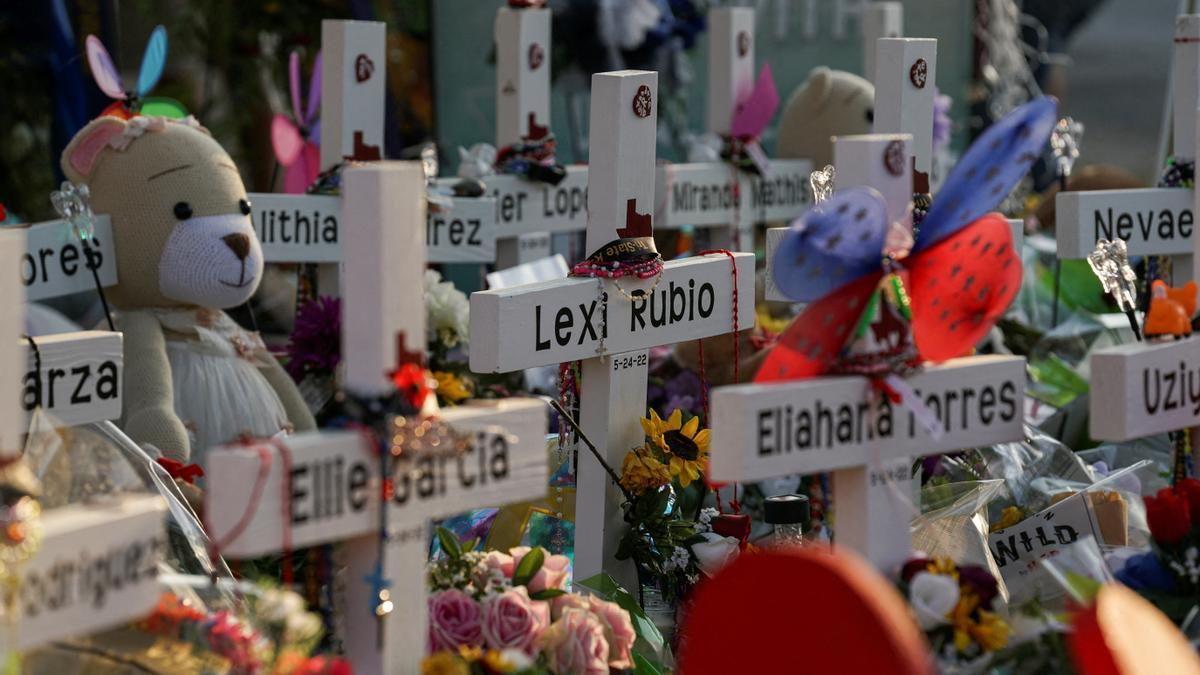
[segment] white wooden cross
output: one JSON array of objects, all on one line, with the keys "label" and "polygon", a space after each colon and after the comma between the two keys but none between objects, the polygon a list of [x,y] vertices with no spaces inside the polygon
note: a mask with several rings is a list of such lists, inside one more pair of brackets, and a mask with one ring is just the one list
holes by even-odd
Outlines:
[{"label": "white wooden cross", "polygon": [[[912,169],[923,174],[917,182],[920,190],[891,181],[886,184],[894,193],[884,195],[889,206],[889,217],[894,221],[904,214],[895,210],[906,208],[913,192],[928,191],[928,173],[931,167],[933,111],[937,40],[932,39],[882,37],[875,40],[873,72],[877,80],[875,92],[874,133],[908,133],[913,139],[906,146],[912,158]],[[787,227],[767,229],[766,242],[767,259],[771,261]],[[791,302],[774,284],[768,267],[764,298],[771,301]],[[854,183],[839,173],[835,176],[835,188],[865,185],[880,187],[869,182]],[[889,16],[894,10],[874,10],[874,5],[867,11]],[[881,23],[886,31],[890,20]],[[885,5],[895,5],[899,3],[881,3]]]},{"label": "white wooden cross", "polygon": [[[522,8],[500,7],[493,24],[496,49],[496,147],[502,148],[550,125],[551,10],[547,8]],[[587,207],[587,166],[568,165],[565,179],[554,186],[511,174],[495,174],[484,179],[489,193],[495,199],[494,216],[497,233],[496,267],[502,269],[551,256],[551,235],[557,233],[576,233],[585,230]],[[458,178],[443,178],[436,183],[445,188],[457,182]]]},{"label": "white wooden cross", "polygon": [[[1118,441],[1200,426],[1200,374],[1191,366],[1197,355],[1195,339],[1160,344],[1136,343],[1095,350],[1090,357],[1089,434],[1097,440]],[[1198,239],[1193,236],[1196,190],[1184,188],[1138,189],[1060,192],[1056,198],[1057,258],[1082,259],[1092,252],[1098,239],[1124,239],[1130,255],[1169,255],[1172,260],[1171,285],[1178,286],[1197,277],[1192,263],[1200,258],[1194,248]],[[1200,15],[1181,15],[1176,18],[1173,60],[1173,155],[1177,161],[1192,161],[1198,156],[1197,107],[1200,103]],[[1190,392],[1187,384],[1196,383]]]},{"label": "white wooden cross", "polygon": [[[393,496],[387,504],[387,542],[380,539],[381,463],[370,442],[360,433],[348,431],[315,432],[208,453],[206,504],[209,534],[228,558],[242,558],[331,542],[344,542],[347,561],[344,648],[357,673],[416,673],[426,648],[427,631],[425,573],[430,521],[474,508],[544,497],[549,486],[545,452],[546,412],[542,401],[514,398],[442,410],[440,418],[475,441],[464,455],[422,454],[390,460]],[[344,216],[347,234],[342,244],[347,261],[342,276],[344,380],[347,391],[361,395],[380,395],[393,386],[386,375],[399,364],[399,335],[406,350],[424,352],[425,312],[422,289],[425,264],[422,225],[425,220],[425,183],[420,163],[383,161],[347,168],[343,174]],[[392,610],[380,619],[375,612],[381,601],[370,582],[386,579]],[[241,518],[249,518],[241,533],[227,542]],[[375,568],[382,554],[382,569]]]},{"label": "white wooden cross", "polygon": [[[1186,188],[1133,189],[1059,192],[1056,198],[1056,218],[1057,258],[1062,259],[1085,259],[1094,249],[1098,239],[1125,239],[1130,256],[1167,255],[1173,260],[1171,283],[1176,286],[1197,277],[1193,269],[1194,260],[1200,259],[1193,255],[1195,190]],[[1197,155],[1197,107],[1200,102],[1200,15],[1181,15],[1176,18],[1173,57],[1173,156],[1178,161],[1193,161]]]},{"label": "white wooden cross", "polygon": [[876,64],[877,40],[881,38],[897,38],[903,36],[903,6],[901,2],[891,1],[870,2],[863,8],[861,17],[862,27],[863,77],[874,84]]},{"label": "white wooden cross", "polygon": [[[734,236],[717,237],[715,241],[733,250],[754,250],[754,223],[787,220],[801,214],[811,201],[809,190],[810,160],[771,160],[769,176],[754,176],[721,162],[665,163],[658,168],[655,197],[657,228],[676,229],[688,225],[700,227],[725,227],[736,223]],[[753,90],[755,82],[755,9],[746,7],[711,8],[708,15],[709,78],[706,108],[706,132],[729,136],[735,107]]]},{"label": "white wooden cross", "polygon": [[[326,20],[322,22],[323,74],[321,96],[321,170],[326,170],[347,159],[371,161],[382,157],[386,84],[386,25],[381,22]],[[336,196],[271,193],[251,193],[252,220],[262,246],[266,263],[321,263],[323,289],[336,282],[335,265],[342,260],[342,199]],[[494,202],[491,198],[455,198],[451,207],[429,211],[425,230],[426,260],[432,263],[482,263],[494,261],[496,253]]]},{"label": "white wooden cross", "polygon": [[[166,505],[160,496],[118,496],[93,503],[72,505],[44,512],[40,518],[41,542],[28,560],[16,565],[14,616],[5,619],[6,635],[0,642],[0,659],[11,649],[25,651],[61,639],[92,633],[139,618],[154,606],[159,596],[158,565],[168,544],[164,522]],[[10,383],[0,398],[0,457],[10,459],[19,453],[29,414],[38,404],[68,426],[120,417],[121,334],[97,331],[78,332],[37,339],[42,365],[39,375],[23,332],[24,301],[95,289],[90,269],[85,269],[82,251],[68,224],[55,220],[25,229],[0,231],[0,269],[22,269],[21,286],[12,278],[0,287],[0,380]],[[104,284],[116,283],[108,218],[100,218],[96,247],[105,262],[95,261]]]},{"label": "white wooden cross", "polygon": [[[710,478],[719,481],[753,481],[777,476],[833,471],[837,502],[836,542],[862,554],[882,571],[893,571],[911,552],[909,528],[916,501],[910,492],[911,457],[1022,439],[1022,412],[1025,371],[1023,358],[1008,356],[982,356],[957,359],[926,368],[905,381],[941,423],[943,434],[935,440],[910,410],[891,404],[883,397],[873,404],[869,379],[858,376],[821,377],[793,382],[735,385],[716,388],[712,396],[713,432]],[[884,156],[890,143],[910,141],[907,134],[836,137],[834,150],[839,185],[844,188],[859,185],[874,187],[887,197],[889,214],[903,212],[912,197],[909,166],[896,177],[885,170]]]},{"label": "white wooden cross", "polygon": [[[31,338],[36,346],[36,353],[27,338],[19,337],[19,345],[27,365],[19,379],[21,408],[25,411],[24,421],[38,407],[66,426],[118,419],[121,414],[123,375],[122,335],[118,332],[87,330]],[[117,284],[117,268],[110,217],[98,214],[94,219],[94,231],[89,239],[90,257],[72,225],[63,219],[30,225],[22,230],[23,249],[14,268],[19,269],[26,303],[82,292],[96,293],[93,267],[103,288]],[[23,318],[13,323],[19,329],[23,324]],[[26,423],[15,428],[27,428]]]},{"label": "white wooden cross", "polygon": [[[496,147],[501,148],[531,136],[540,128],[548,129],[550,124],[551,10],[547,8],[515,8],[504,6],[497,10],[494,27],[496,51]],[[525,263],[551,255],[551,235],[547,232],[528,232],[498,241],[496,264],[501,269]]]},{"label": "white wooden cross", "polygon": [[[735,254],[737,313],[734,327],[734,269],[725,255],[711,255],[667,262],[660,277],[646,280],[578,278],[475,293],[471,295],[471,370],[481,373],[509,371],[582,359],[581,426],[612,465],[619,466],[625,453],[644,442],[638,419],[646,415],[647,348],[747,329],[753,325],[754,255],[749,253]],[[592,76],[590,127],[588,251],[595,251],[619,239],[626,228],[651,227],[658,86],[656,72],[620,71]],[[584,578],[604,570],[615,572],[618,580],[632,588],[632,568],[618,568],[613,555],[623,529],[620,494],[597,461],[586,452],[578,452],[575,562],[575,578]]]}]

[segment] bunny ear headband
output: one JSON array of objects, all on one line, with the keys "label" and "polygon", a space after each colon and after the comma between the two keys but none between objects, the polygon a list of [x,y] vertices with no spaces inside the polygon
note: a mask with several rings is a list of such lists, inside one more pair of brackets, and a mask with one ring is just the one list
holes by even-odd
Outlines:
[{"label": "bunny ear headband", "polygon": [[187,111],[181,103],[170,98],[147,96],[159,82],[164,69],[167,50],[167,37],[165,28],[160,24],[152,32],[143,56],[135,89],[126,89],[109,53],[100,40],[95,35],[88,35],[85,41],[89,66],[98,87],[115,102],[101,113],[127,120],[137,115],[156,116],[178,119],[187,118]]}]

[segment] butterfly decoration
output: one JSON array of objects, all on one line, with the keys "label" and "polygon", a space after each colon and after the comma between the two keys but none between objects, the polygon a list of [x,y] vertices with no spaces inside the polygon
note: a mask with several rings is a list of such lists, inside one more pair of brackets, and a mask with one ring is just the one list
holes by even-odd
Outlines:
[{"label": "butterfly decoration", "polygon": [[310,78],[307,104],[302,115],[300,80],[300,53],[293,50],[289,60],[289,77],[292,117],[277,112],[273,119],[271,131],[272,143],[276,158],[285,169],[284,192],[292,194],[304,193],[309,185],[316,181],[320,166],[319,146],[320,138],[320,122],[317,118],[320,101],[322,59],[320,51],[315,57]]},{"label": "butterfly decoration", "polygon": [[846,351],[867,310],[879,304],[876,292],[886,275],[885,291],[901,297],[918,361],[939,362],[969,353],[1009,306],[1020,287],[1022,269],[1018,253],[1014,251],[1008,222],[997,213],[989,213],[1013,188],[1040,156],[1055,122],[1055,100],[1043,96],[1019,107],[986,130],[970,147],[948,177],[914,236],[899,246],[895,241],[897,228],[907,236],[907,228],[887,222],[887,206],[880,194],[871,188],[842,189],[795,221],[775,252],[772,274],[779,289],[794,301],[810,303],[785,330],[759,370],[756,381],[790,380],[821,375],[853,356]]},{"label": "butterfly decoration", "polygon": [[88,35],[85,41],[86,51],[91,72],[98,88],[115,101],[100,114],[127,119],[139,114],[147,116],[161,116],[176,119],[187,117],[187,109],[179,102],[171,98],[147,96],[159,82],[163,72],[167,51],[167,37],[165,28],[159,24],[152,32],[141,63],[135,89],[126,89],[109,53],[100,40],[94,35]]},{"label": "butterfly decoration", "polygon": [[770,65],[765,64],[752,88],[739,94],[739,99],[731,115],[731,130],[722,152],[722,158],[741,169],[761,175],[769,174],[769,161],[760,144],[760,138],[778,109],[780,101]]}]

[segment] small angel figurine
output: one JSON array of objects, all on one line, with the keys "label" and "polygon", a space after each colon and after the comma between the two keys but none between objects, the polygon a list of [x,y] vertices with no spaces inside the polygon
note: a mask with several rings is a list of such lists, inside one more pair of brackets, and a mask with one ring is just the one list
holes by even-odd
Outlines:
[{"label": "small angel figurine", "polygon": [[1135,313],[1136,303],[1136,275],[1129,264],[1126,242],[1121,239],[1113,240],[1099,239],[1093,252],[1088,255],[1087,260],[1089,265],[1101,282],[1105,292],[1113,296],[1120,310],[1127,315],[1136,338],[1140,341],[1141,337]]}]

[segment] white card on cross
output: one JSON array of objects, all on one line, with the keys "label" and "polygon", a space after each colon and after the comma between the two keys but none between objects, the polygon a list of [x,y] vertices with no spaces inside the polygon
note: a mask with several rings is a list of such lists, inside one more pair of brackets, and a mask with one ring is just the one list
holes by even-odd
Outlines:
[{"label": "white card on cross", "polygon": [[[252,219],[263,249],[264,260],[273,263],[340,263],[342,254],[340,241],[341,197],[329,195],[301,195],[274,193],[251,193],[249,197],[254,209]],[[425,236],[428,263],[485,263],[495,259],[494,199],[489,198],[454,198],[451,206],[428,210]]]},{"label": "white card on cross", "polygon": [[[659,280],[625,279],[616,284],[577,278],[472,294],[470,318],[472,341],[469,359],[474,372],[509,372],[520,369],[637,350],[730,332],[733,327],[733,268],[727,255],[712,254],[667,263]],[[754,256],[750,253],[735,254],[738,291],[738,330],[753,327]]]},{"label": "white card on cross", "polygon": [[20,261],[21,282],[25,286],[26,301],[34,301],[81,292],[95,292],[96,288],[92,268],[96,269],[102,288],[117,284],[117,272],[111,220],[106,214],[94,218],[94,230],[88,242],[93,255],[89,259],[72,226],[62,219],[34,224],[24,230],[26,249]]},{"label": "white card on cross", "polygon": [[119,496],[110,501],[64,506],[42,515],[43,538],[40,548],[21,569],[17,584],[19,617],[14,623],[17,649],[25,650],[69,637],[84,635],[142,618],[154,607],[161,591],[157,580],[158,566],[168,545],[165,524],[166,505],[160,496]]},{"label": "white card on cross", "polygon": [[24,354],[26,367],[21,382],[21,405],[27,419],[38,407],[65,426],[75,426],[93,422],[118,419],[122,412],[123,370],[123,336],[120,332],[97,331],[84,331],[35,337],[36,352],[25,337],[15,341]]},{"label": "white card on cross", "polygon": [[905,380],[945,429],[940,439],[934,441],[912,411],[883,401],[879,408],[872,407],[869,381],[859,376],[832,376],[782,383],[733,385],[714,389],[712,396],[712,446],[710,476],[717,481],[750,481],[794,473],[808,474],[863,465],[875,458],[886,460],[1017,440],[1023,436],[1021,410],[1025,374],[1024,359],[1010,356],[982,356],[954,360],[927,368]]},{"label": "white card on cross", "polygon": [[1200,371],[1195,364],[1200,363],[1200,340],[1186,339],[1159,344],[1133,343],[1095,351],[1090,357],[1089,433],[1094,439],[1117,442],[1200,425]]}]

